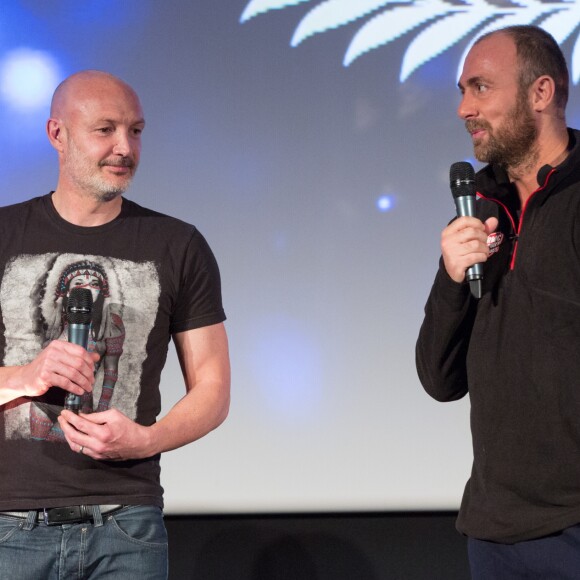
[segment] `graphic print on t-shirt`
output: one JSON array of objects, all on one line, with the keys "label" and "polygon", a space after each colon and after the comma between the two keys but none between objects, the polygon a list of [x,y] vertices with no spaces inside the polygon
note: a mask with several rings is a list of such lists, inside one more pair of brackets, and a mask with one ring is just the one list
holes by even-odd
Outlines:
[{"label": "graphic print on t-shirt", "polygon": [[[86,413],[103,411],[113,406],[134,420],[136,415],[136,405],[140,389],[142,366],[146,356],[147,339],[156,319],[160,291],[159,276],[155,266],[152,262],[139,263],[100,256],[69,254],[20,255],[8,264],[0,287],[0,300],[5,328],[6,343],[4,365],[22,365],[29,362],[53,339],[67,339],[66,308],[69,292],[76,287],[88,287],[93,295],[93,312],[87,349],[99,353],[101,357],[96,366],[96,381],[92,391],[81,398],[81,411]],[[8,405],[5,415],[5,438],[10,439],[22,438],[49,441],[65,441],[56,419],[64,403],[65,391],[53,387],[42,397],[24,403],[20,400]]]}]

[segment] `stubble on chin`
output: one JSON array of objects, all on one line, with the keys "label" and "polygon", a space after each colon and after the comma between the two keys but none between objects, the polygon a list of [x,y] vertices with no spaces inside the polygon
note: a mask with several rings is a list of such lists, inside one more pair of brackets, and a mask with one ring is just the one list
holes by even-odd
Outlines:
[{"label": "stubble on chin", "polygon": [[506,158],[506,152],[500,143],[489,133],[487,143],[482,140],[478,143],[474,143],[473,148],[475,157],[479,162],[492,164],[503,165]]},{"label": "stubble on chin", "polygon": [[80,191],[84,192],[84,196],[93,200],[99,203],[109,203],[122,196],[129,187],[132,180],[128,179],[121,184],[112,184],[102,177],[95,175],[82,177],[74,180]]},{"label": "stubble on chin", "polygon": [[[99,203],[110,203],[125,193],[132,181],[136,168],[136,163],[132,158],[124,157],[119,160],[106,159],[94,164],[81,150],[72,139],[70,139],[68,154],[63,166],[71,180],[82,195]],[[117,179],[105,173],[107,166],[130,167],[130,174],[121,179]]]},{"label": "stubble on chin", "polygon": [[119,188],[115,190],[102,191],[94,192],[93,196],[98,202],[103,203],[108,203],[113,201],[119,197],[123,195],[128,188],[128,187]]},{"label": "stubble on chin", "polygon": [[487,138],[473,142],[474,156],[478,161],[501,166],[507,169],[522,169],[533,165],[538,155],[537,148],[537,128],[524,96],[520,94],[514,108],[507,114],[503,124],[495,129],[485,120],[467,120],[465,124],[467,131],[472,133],[477,129],[486,130]]},{"label": "stubble on chin", "polygon": [[494,165],[498,165],[509,170],[513,170],[524,169],[534,165],[538,155],[536,144],[536,132],[529,125],[526,127],[522,127],[516,132],[506,135],[502,134],[496,137],[490,133],[487,143],[480,143],[474,144],[474,156],[478,161]]},{"label": "stubble on chin", "polygon": [[[102,202],[109,202],[114,200],[125,193],[131,184],[134,176],[135,164],[130,158],[123,158],[120,162],[114,163],[107,161],[99,163],[99,169],[100,173],[95,174],[91,180],[94,187],[94,194],[97,199]],[[109,166],[114,167],[126,167],[131,168],[131,173],[118,183],[112,183],[103,173],[104,169]]]},{"label": "stubble on chin", "polygon": [[118,164],[121,166],[131,167],[131,173],[121,178],[106,175],[106,167],[114,164],[108,163],[103,163],[99,164],[98,168],[92,171],[87,168],[85,174],[79,180],[84,186],[85,191],[95,200],[102,203],[108,203],[113,201],[124,194],[131,185],[134,175],[134,163]]}]

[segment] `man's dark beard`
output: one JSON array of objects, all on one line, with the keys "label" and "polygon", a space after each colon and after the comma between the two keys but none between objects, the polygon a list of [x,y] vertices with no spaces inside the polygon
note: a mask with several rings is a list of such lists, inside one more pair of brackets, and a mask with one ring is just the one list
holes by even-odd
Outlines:
[{"label": "man's dark beard", "polygon": [[490,125],[486,121],[466,120],[466,127],[471,133],[474,129],[481,128],[488,132],[488,142],[474,145],[474,153],[477,160],[484,162],[514,168],[523,164],[533,156],[533,149],[537,136],[537,128],[528,104],[526,91],[520,89],[515,106],[507,116],[502,126],[496,129],[494,134]]}]

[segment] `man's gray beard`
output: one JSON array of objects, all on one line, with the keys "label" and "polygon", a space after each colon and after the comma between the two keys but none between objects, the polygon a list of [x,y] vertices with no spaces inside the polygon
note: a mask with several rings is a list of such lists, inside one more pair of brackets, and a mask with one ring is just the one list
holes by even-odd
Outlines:
[{"label": "man's gray beard", "polygon": [[128,188],[130,184],[130,180],[125,187],[116,187],[102,188],[99,190],[93,190],[93,195],[98,201],[103,202],[108,202],[112,201],[121,195],[125,193]]},{"label": "man's gray beard", "polygon": [[75,178],[74,180],[81,189],[85,191],[87,195],[99,202],[108,202],[112,201],[123,194],[128,188],[132,180],[131,178],[124,186],[113,186],[96,176],[92,176],[84,179],[79,179]]},{"label": "man's gray beard", "polygon": [[[83,155],[72,138],[69,141],[69,156],[67,162],[73,169],[72,176],[73,181],[89,196],[99,202],[108,202],[112,201],[124,193],[130,185],[134,176],[132,175],[128,178],[123,185],[114,185],[106,181]],[[99,168],[104,165],[98,165]]]}]

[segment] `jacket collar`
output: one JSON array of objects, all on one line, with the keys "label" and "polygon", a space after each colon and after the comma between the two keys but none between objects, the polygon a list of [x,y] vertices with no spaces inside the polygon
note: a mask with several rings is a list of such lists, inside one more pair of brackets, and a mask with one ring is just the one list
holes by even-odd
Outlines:
[{"label": "jacket collar", "polygon": [[[577,172],[580,164],[580,131],[568,128],[569,140],[569,145],[570,153],[567,157],[560,165],[553,167],[547,164],[540,168],[537,175],[538,187],[545,187],[546,192],[550,190],[573,172]],[[513,194],[514,189],[511,185],[506,171],[500,165],[487,165],[477,173],[476,182],[478,191],[492,193],[494,197],[501,198]],[[546,181],[552,170],[555,170],[550,177],[547,184]],[[580,173],[577,178],[580,180]]]}]

